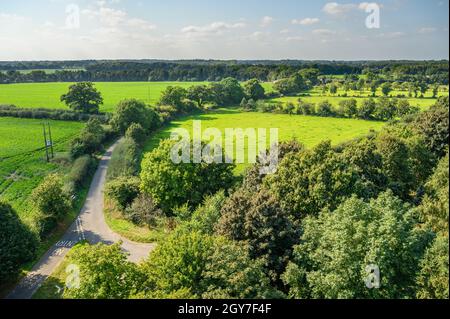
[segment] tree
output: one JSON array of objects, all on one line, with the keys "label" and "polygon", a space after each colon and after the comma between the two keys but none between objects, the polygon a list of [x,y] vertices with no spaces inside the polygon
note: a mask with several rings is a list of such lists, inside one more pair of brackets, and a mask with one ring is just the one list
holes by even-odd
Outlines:
[{"label": "tree", "polygon": [[222,92],[225,105],[228,106],[238,105],[241,101],[244,96],[245,96],[244,91],[238,80],[234,78],[229,77],[222,80],[220,83],[222,86],[223,92]]},{"label": "tree", "polygon": [[128,128],[133,124],[139,124],[144,129],[147,134],[159,126],[158,116],[155,111],[148,107],[142,102],[135,99],[127,99],[119,102],[111,120],[111,124],[114,130],[124,135]]},{"label": "tree", "polygon": [[[394,299],[415,297],[415,276],[421,254],[429,241],[428,234],[416,228],[416,223],[412,209],[387,191],[368,203],[355,197],[348,199],[332,212],[324,211],[317,217],[307,217],[302,224],[303,232],[300,244],[295,247],[294,257],[283,276],[284,281],[290,288],[290,296],[296,298],[325,298],[340,299],[381,298]],[[365,286],[368,281],[374,283],[373,278],[369,277],[374,268],[380,269],[379,289],[369,289]]]},{"label": "tree", "polygon": [[187,90],[181,87],[177,86],[168,86],[161,94],[161,95],[159,103],[161,105],[168,105],[176,107],[179,110],[183,110],[184,102],[184,101],[187,97],[188,92],[187,91]]},{"label": "tree", "polygon": [[211,92],[209,88],[205,85],[195,85],[197,86],[192,86],[188,88],[187,93],[187,98],[196,102],[198,107],[200,109],[204,107],[204,103],[211,101]]},{"label": "tree", "polygon": [[209,256],[205,267],[201,284],[203,288],[202,298],[207,299],[261,299],[282,297],[280,293],[270,286],[270,282],[264,271],[262,260],[254,260],[249,256],[248,249],[245,245],[220,238],[216,238],[214,242],[212,254]]},{"label": "tree", "polygon": [[35,256],[38,245],[38,240],[34,235],[20,220],[17,214],[10,205],[0,201],[0,284],[2,284],[15,279],[19,272],[20,268],[23,264],[32,260]]},{"label": "tree", "polygon": [[332,105],[329,101],[326,100],[319,103],[317,106],[316,114],[319,116],[327,117],[334,116],[335,114],[334,109]]},{"label": "tree", "polygon": [[70,252],[68,257],[71,265],[72,264],[79,268],[79,287],[66,288],[64,291],[64,298],[71,299],[124,299],[129,298],[141,289],[144,278],[137,266],[127,260],[125,253],[121,249],[121,243],[109,246],[104,244],[100,244],[93,246],[86,244],[75,246]]},{"label": "tree", "polygon": [[417,280],[418,289],[417,294],[417,298],[422,299],[449,299],[449,240],[448,235],[439,234],[432,244],[425,253],[423,258],[420,263],[420,268]]},{"label": "tree", "polygon": [[383,165],[383,172],[388,179],[388,187],[398,196],[405,200],[409,198],[413,183],[413,177],[410,164],[408,160],[409,158],[409,151],[408,146],[404,140],[394,134],[383,132],[377,136],[375,141],[378,152],[381,153]]},{"label": "tree", "polygon": [[392,87],[391,83],[387,82],[386,82],[382,84],[381,87],[382,94],[387,97],[390,93],[392,91]]},{"label": "tree", "polygon": [[40,215],[42,225],[40,230],[41,236],[46,235],[55,227],[57,222],[65,217],[70,211],[72,207],[69,197],[64,191],[62,178],[58,175],[52,174],[47,176],[39,186],[33,190],[31,200],[35,208]]},{"label": "tree", "polygon": [[364,99],[361,104],[361,105],[358,110],[357,117],[362,119],[366,119],[367,120],[372,118],[374,114],[374,112],[376,108],[376,104],[374,100],[375,99],[369,98],[371,99]]},{"label": "tree", "polygon": [[105,189],[105,195],[112,199],[118,207],[120,209],[123,211],[128,207],[139,194],[140,180],[136,177],[122,176],[106,184]]},{"label": "tree", "polygon": [[99,106],[103,104],[103,99],[100,92],[95,88],[93,82],[81,82],[71,85],[69,88],[69,92],[61,96],[60,100],[66,103],[69,107],[75,111],[86,113],[99,113]]},{"label": "tree", "polygon": [[256,195],[240,189],[227,200],[225,202],[222,208],[222,216],[217,227],[218,233],[230,239],[247,243],[249,246],[249,251],[251,258],[260,258],[263,262],[265,267],[269,272],[271,278],[275,283],[285,266],[290,255],[291,248],[295,242],[296,232],[290,219],[286,211],[281,208],[277,200],[264,189],[260,190]]},{"label": "tree", "polygon": [[244,84],[244,92],[246,96],[250,99],[252,99],[255,101],[262,99],[265,97],[265,90],[257,79],[253,79],[248,81]]},{"label": "tree", "polygon": [[190,157],[190,162],[177,164],[171,159],[172,149],[177,142],[169,140],[162,140],[158,148],[146,154],[142,162],[141,179],[141,189],[153,198],[158,205],[162,208],[165,213],[169,213],[174,208],[188,202],[191,207],[194,207],[201,203],[205,196],[214,194],[221,189],[228,189],[232,184],[234,179],[232,171],[235,165],[226,163],[222,154],[222,163],[207,163],[203,161],[198,164],[193,162],[193,153],[191,148]]},{"label": "tree", "polygon": [[80,136],[72,140],[71,145],[71,150],[70,150],[72,158],[76,158],[85,155],[90,155],[102,149],[102,144],[105,138],[106,134],[104,129],[98,119],[91,118],[86,125],[80,134]]},{"label": "tree", "polygon": [[420,206],[418,208],[422,221],[432,230],[437,233],[442,233],[448,235],[449,211],[449,155],[447,153],[438,164],[433,174],[425,185],[425,195]]},{"label": "tree", "polygon": [[352,118],[355,117],[358,111],[357,102],[355,99],[348,99],[350,100],[346,100],[339,102],[339,113],[343,116],[348,118]]},{"label": "tree", "polygon": [[444,156],[449,144],[449,109],[447,105],[447,108],[435,107],[427,111],[419,113],[415,119],[411,124],[413,130],[424,137],[424,141],[428,148],[430,150],[438,157]]},{"label": "tree", "polygon": [[137,123],[132,123],[128,128],[126,131],[125,136],[127,138],[135,141],[138,145],[142,146],[146,141],[147,139],[147,135],[145,131],[141,125]]},{"label": "tree", "polygon": [[290,213],[293,220],[298,222],[308,215],[314,215],[324,208],[334,209],[343,201],[353,194],[357,194],[364,198],[373,193],[374,189],[368,189],[366,183],[363,182],[356,166],[348,163],[347,158],[342,155],[335,152],[331,147],[330,142],[322,142],[314,148],[297,153],[288,154],[278,165],[277,173],[266,177],[264,182],[277,199],[283,209]]},{"label": "tree", "polygon": [[374,116],[376,119],[381,120],[387,121],[393,119],[397,112],[397,109],[396,100],[392,100],[387,98],[388,97],[382,97],[378,99],[378,102],[375,109]]},{"label": "tree", "polygon": [[334,95],[336,94],[338,89],[336,85],[333,83],[329,86],[329,90],[330,94]]}]

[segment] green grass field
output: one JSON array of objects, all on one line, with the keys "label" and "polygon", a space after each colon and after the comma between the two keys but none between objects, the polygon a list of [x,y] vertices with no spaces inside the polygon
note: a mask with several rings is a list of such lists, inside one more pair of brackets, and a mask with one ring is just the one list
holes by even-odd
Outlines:
[{"label": "green grass field", "polygon": [[[27,200],[32,191],[42,180],[47,175],[52,172],[63,171],[70,169],[62,164],[58,164],[55,160],[47,164],[43,147],[44,141],[42,129],[42,121],[40,120],[9,118],[0,118],[0,199],[12,204],[19,214],[24,220],[28,220],[31,216],[31,205]],[[56,158],[62,153],[67,152],[70,140],[79,133],[84,125],[83,123],[73,122],[49,121],[52,129],[52,135],[55,146]]]},{"label": "green grass field", "polygon": [[[22,83],[18,84],[0,84],[0,104],[13,104],[19,107],[40,108],[38,107],[48,108],[67,109],[66,105],[60,101],[61,94],[66,94],[71,83]],[[128,98],[135,98],[143,101],[147,103],[155,104],[159,99],[162,92],[169,86],[181,86],[187,88],[193,85],[204,84],[206,82],[103,82],[98,82],[94,86],[102,93],[104,100],[104,104],[100,107],[101,111],[110,112],[114,110],[119,101]]]},{"label": "green grass field", "polygon": [[[184,128],[190,131],[192,137],[192,132],[193,120],[201,120],[202,130],[213,127],[220,129],[223,133],[226,128],[279,128],[279,141],[285,141],[295,138],[306,146],[311,147],[324,140],[330,140],[334,145],[368,133],[371,130],[378,130],[385,124],[380,122],[351,119],[325,118],[294,115],[260,113],[248,112],[242,112],[237,109],[222,109],[212,113],[191,116],[172,122],[171,125],[155,134],[152,137],[147,143],[145,147],[145,152],[150,151],[158,145],[161,139],[169,138],[171,130],[175,128]],[[241,173],[247,165],[241,163],[236,169],[237,174]]]}]

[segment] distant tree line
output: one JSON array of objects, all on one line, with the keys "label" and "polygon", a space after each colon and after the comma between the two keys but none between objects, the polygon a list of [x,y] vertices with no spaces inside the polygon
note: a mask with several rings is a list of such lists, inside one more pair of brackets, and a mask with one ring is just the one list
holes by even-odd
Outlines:
[{"label": "distant tree line", "polygon": [[[0,62],[0,83],[45,82],[115,81],[219,81],[225,78],[232,77],[240,81],[245,81],[255,78],[261,81],[274,81],[289,77],[304,69],[315,69],[322,75],[346,75],[354,74],[358,75],[369,72],[380,75],[394,78],[398,81],[416,81],[430,83],[448,84],[449,66],[447,61],[427,61],[419,62],[415,61],[345,62],[317,61],[148,61],[85,61],[39,62]],[[57,71],[47,72],[42,70],[51,69]],[[31,72],[20,72],[20,70],[28,70]]]}]

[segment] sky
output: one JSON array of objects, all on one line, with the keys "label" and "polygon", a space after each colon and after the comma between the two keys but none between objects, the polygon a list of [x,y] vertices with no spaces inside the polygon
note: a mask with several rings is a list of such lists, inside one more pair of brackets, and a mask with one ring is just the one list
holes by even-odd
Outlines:
[{"label": "sky", "polygon": [[311,0],[104,0],[0,0],[0,61],[31,60],[125,59],[228,59],[251,60],[256,59],[347,60],[392,60],[407,59],[416,60],[449,59],[449,0],[385,0],[372,3],[347,0],[342,2]]}]

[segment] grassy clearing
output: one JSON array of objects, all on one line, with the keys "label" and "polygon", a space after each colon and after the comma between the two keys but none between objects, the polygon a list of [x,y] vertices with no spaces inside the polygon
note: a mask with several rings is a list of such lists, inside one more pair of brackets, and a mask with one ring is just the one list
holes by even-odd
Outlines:
[{"label": "grassy clearing", "polygon": [[[365,134],[372,130],[378,130],[385,124],[380,122],[351,119],[327,118],[303,116],[297,115],[293,116],[282,114],[257,113],[253,112],[243,112],[237,109],[221,109],[212,113],[191,116],[172,122],[171,125],[153,135],[146,144],[144,152],[147,152],[158,146],[160,140],[169,138],[171,130],[178,128],[185,128],[192,133],[193,120],[201,120],[202,130],[209,128],[219,128],[224,135],[225,128],[279,128],[279,141],[285,141],[295,138],[307,146],[311,147],[324,140],[330,140],[334,145]],[[236,174],[242,173],[247,164],[239,164],[236,169]],[[247,151],[247,144],[244,149]]]},{"label": "grassy clearing", "polygon": [[[0,104],[13,104],[20,107],[37,108],[41,107],[46,108],[67,109],[66,105],[60,101],[61,95],[67,93],[69,86],[73,83],[23,83],[19,84],[4,84],[0,85]],[[193,85],[204,84],[207,82],[98,82],[94,86],[102,93],[104,100],[104,104],[100,107],[101,111],[110,112],[114,110],[119,101],[128,98],[135,98],[154,105],[159,100],[161,93],[169,86],[180,86],[187,88]]]},{"label": "grassy clearing", "polygon": [[142,243],[154,243],[159,241],[166,237],[168,233],[163,227],[154,229],[144,226],[138,226],[127,220],[123,218],[121,213],[116,210],[110,200],[106,199],[105,202],[105,208],[104,210],[105,220],[108,226],[116,233],[132,241]]},{"label": "grassy clearing", "polygon": [[69,147],[70,140],[80,132],[84,125],[83,123],[75,122],[69,122],[49,121],[52,128],[52,133],[56,155],[54,161],[47,163],[45,159],[45,152],[42,148],[43,144],[42,121],[40,120],[9,118],[0,118],[0,199],[10,203],[18,212],[20,216],[25,222],[30,221],[32,208],[32,204],[27,200],[32,191],[42,180],[47,175],[52,172],[59,172],[66,173],[70,168],[69,163],[63,160]]}]

